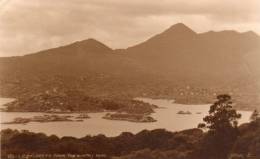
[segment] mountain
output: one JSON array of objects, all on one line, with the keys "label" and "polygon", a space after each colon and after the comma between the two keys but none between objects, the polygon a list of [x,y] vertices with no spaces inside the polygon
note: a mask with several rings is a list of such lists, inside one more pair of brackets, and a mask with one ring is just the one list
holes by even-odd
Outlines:
[{"label": "mountain", "polygon": [[89,39],[70,44],[65,46],[50,49],[19,57],[0,58],[0,96],[15,97],[37,94],[47,91],[60,89],[61,93],[65,89],[79,89],[85,91],[90,95],[99,96],[110,96],[113,92],[123,94],[126,86],[132,89],[137,82],[144,82],[145,77],[150,77],[149,72],[144,71],[135,61],[122,54],[117,54],[110,48],[98,41],[93,39]]},{"label": "mountain", "polygon": [[229,80],[248,78],[248,76],[254,76],[246,69],[253,69],[250,64],[244,59],[254,52],[259,52],[260,48],[260,38],[256,35],[252,35],[252,33],[240,33],[233,31],[210,32],[198,34],[183,24],[176,24],[168,29],[164,32],[153,37],[142,43],[125,50],[130,56],[151,68],[153,70],[159,72],[165,72],[171,78],[175,77],[187,80],[195,80],[199,78],[201,79],[203,83],[211,81],[216,84],[214,80],[223,82]]},{"label": "mountain", "polygon": [[20,96],[26,94],[31,94],[55,88],[60,88],[81,89],[91,95],[98,96],[126,96],[133,97],[142,96],[175,98],[178,102],[187,103],[209,102],[218,93],[230,93],[237,98],[245,100],[247,105],[260,99],[259,95],[260,67],[256,58],[260,56],[260,37],[252,31],[242,33],[231,30],[220,31],[218,32],[211,31],[203,33],[197,33],[181,22],[172,26],[163,32],[152,37],[141,43],[126,49],[114,50],[94,39],[90,39],[77,42],[68,45],[39,52],[20,57],[16,57],[0,58],[0,94],[3,96]]},{"label": "mountain", "polygon": [[88,39],[70,44],[65,46],[60,47],[42,51],[32,54],[27,55],[20,57],[2,58],[0,63],[2,75],[9,74],[15,74],[23,76],[25,74],[29,73],[34,76],[41,75],[57,75],[57,74],[70,76],[73,75],[82,75],[90,73],[108,73],[110,74],[121,73],[125,67],[128,67],[126,57],[122,56],[123,55],[113,53],[113,50],[100,42],[96,40],[92,39]]}]

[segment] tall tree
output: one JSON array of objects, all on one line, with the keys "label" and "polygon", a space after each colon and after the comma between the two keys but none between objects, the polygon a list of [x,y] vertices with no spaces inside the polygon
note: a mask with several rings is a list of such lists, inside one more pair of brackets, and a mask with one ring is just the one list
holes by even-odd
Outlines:
[{"label": "tall tree", "polygon": [[218,95],[217,97],[217,101],[211,106],[209,111],[209,115],[203,118],[204,122],[198,125],[199,128],[204,128],[208,130],[207,134],[204,139],[202,145],[201,154],[203,158],[212,159],[226,159],[232,147],[232,146],[238,135],[238,131],[237,127],[238,123],[237,119],[241,118],[241,114],[238,114],[235,109],[232,108],[232,105],[231,96],[224,94],[222,95]]},{"label": "tall tree", "polygon": [[259,116],[259,112],[256,110],[255,109],[250,118],[251,121],[256,121]]}]

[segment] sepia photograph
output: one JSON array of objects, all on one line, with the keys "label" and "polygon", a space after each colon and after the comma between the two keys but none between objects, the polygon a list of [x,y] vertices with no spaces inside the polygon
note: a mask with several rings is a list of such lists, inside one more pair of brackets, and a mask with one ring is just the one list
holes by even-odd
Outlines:
[{"label": "sepia photograph", "polygon": [[173,0],[0,0],[0,159],[260,159],[260,0],[199,0],[195,1]]}]

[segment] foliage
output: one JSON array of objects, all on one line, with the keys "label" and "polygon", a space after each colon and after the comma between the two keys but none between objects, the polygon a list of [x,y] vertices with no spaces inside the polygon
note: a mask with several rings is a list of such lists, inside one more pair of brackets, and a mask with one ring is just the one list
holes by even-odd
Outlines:
[{"label": "foliage", "polygon": [[244,156],[245,158],[249,155],[255,156],[256,158],[260,158],[260,119],[258,119],[249,123],[244,124],[239,127],[240,136],[237,139],[233,147],[232,152],[233,153],[240,154]]},{"label": "foliage", "polygon": [[231,98],[229,95],[223,94],[225,95],[221,95],[217,96],[217,100],[210,108],[209,113],[210,114],[203,118],[203,119],[205,123],[199,124],[199,126],[197,127],[209,129],[203,141],[202,142],[203,144],[201,148],[201,152],[203,157],[207,157],[210,159],[226,159],[231,150],[232,147],[234,142],[239,134],[238,133],[237,125],[238,125],[237,119],[241,118],[241,114],[238,114],[235,109],[232,108],[232,103]]},{"label": "foliage", "polygon": [[257,119],[258,117],[259,119],[259,112],[256,110],[254,110],[250,118],[251,121],[256,121]]},{"label": "foliage", "polygon": [[10,103],[6,104],[7,108],[7,111],[11,112],[15,111],[24,112],[44,112],[48,111],[57,110],[63,112],[69,111],[72,112],[77,111],[75,112],[84,111],[94,111],[94,112],[107,110],[112,111],[118,111],[122,112],[123,111],[129,113],[141,113],[139,114],[148,113],[152,113],[155,106],[148,103],[143,102],[130,99],[116,99],[110,98],[94,97],[86,95],[84,92],[75,90],[68,90],[67,89],[60,91],[50,91],[42,93],[37,94],[32,96],[24,97],[18,99]]},{"label": "foliage", "polygon": [[65,137],[59,138],[53,135],[51,136],[47,136],[41,133],[34,133],[27,131],[20,131],[7,129],[1,131],[1,136],[4,140],[1,141],[1,145],[2,155],[11,154],[9,153],[18,154],[29,153],[52,154],[56,153],[61,154],[67,153],[74,154],[105,154],[115,156],[119,156],[131,153],[131,152],[140,150],[144,149],[157,150],[162,150],[167,151],[173,149],[183,152],[189,151],[195,148],[199,140],[202,135],[202,131],[198,129],[193,129],[175,133],[169,132],[163,129],[158,129],[150,131],[146,130],[140,132],[134,135],[134,134],[125,132],[120,135],[116,137],[107,137],[103,135],[91,136],[87,136],[78,139],[73,137]]}]

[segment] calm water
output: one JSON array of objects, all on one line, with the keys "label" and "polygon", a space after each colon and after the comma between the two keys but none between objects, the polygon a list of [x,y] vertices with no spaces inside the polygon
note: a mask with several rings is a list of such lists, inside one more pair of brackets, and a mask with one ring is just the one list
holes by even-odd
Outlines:
[{"label": "calm water", "polygon": [[[144,129],[148,129],[149,130],[159,128],[164,128],[171,131],[177,131],[185,129],[197,127],[198,123],[202,122],[202,118],[207,114],[209,109],[209,105],[187,105],[177,104],[172,101],[174,100],[154,99],[142,98],[138,98],[138,99],[149,103],[158,105],[160,108],[156,109],[152,116],[158,121],[151,123],[135,123],[124,121],[117,121],[101,119],[106,113],[89,113],[90,119],[86,119],[82,122],[60,122],[40,123],[36,123],[32,122],[25,125],[21,124],[1,124],[1,129],[9,128],[21,130],[29,130],[35,132],[43,132],[49,135],[54,134],[58,136],[69,136],[82,137],[87,135],[91,135],[104,134],[108,136],[114,136],[118,135],[122,132],[126,131],[136,133]],[[47,114],[45,113],[22,113],[18,112],[14,113],[6,112],[1,112],[1,122],[5,122],[10,121],[17,117],[34,117],[32,116]],[[248,122],[250,116],[252,112],[248,111],[238,111],[242,114],[242,118],[239,122],[241,123]],[[189,111],[193,114],[189,115],[181,115],[176,113],[181,110],[184,111]],[[0,98],[0,104],[4,105],[3,104],[12,100],[10,99]],[[76,116],[77,114],[71,114]],[[202,114],[197,114],[199,112]]]}]

